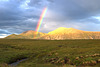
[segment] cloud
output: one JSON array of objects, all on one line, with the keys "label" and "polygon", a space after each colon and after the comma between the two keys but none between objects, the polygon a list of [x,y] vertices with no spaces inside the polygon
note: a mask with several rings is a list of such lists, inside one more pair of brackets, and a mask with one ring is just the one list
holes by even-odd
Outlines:
[{"label": "cloud", "polygon": [[100,3],[99,5],[100,0],[94,0],[96,1],[92,0],[93,1],[89,0],[85,1],[86,0],[76,0],[78,1],[72,0],[65,0],[59,1],[61,0],[57,1],[59,0],[55,0],[53,6],[53,8],[51,5],[51,10],[52,10],[59,13],[59,14],[63,14],[64,16],[69,18],[71,20],[77,20],[87,18],[91,16],[96,16],[94,15],[100,14],[99,12],[100,10]]},{"label": "cloud", "polygon": [[78,29],[92,31],[100,31],[99,26],[100,28],[100,19],[97,17],[100,17],[100,0],[0,0],[0,29],[2,30],[0,34],[8,34],[5,30],[9,32],[10,34],[15,33],[17,33],[18,34],[28,30],[35,30],[36,27],[40,16],[42,12],[44,7],[48,7],[48,10],[45,17],[42,25],[40,29],[40,32],[46,32],[46,33],[55,29],[59,27],[69,27],[67,28],[72,27]]},{"label": "cloud", "polygon": [[0,34],[11,34],[6,30],[4,30],[0,29]]},{"label": "cloud", "polygon": [[9,35],[7,34],[0,34],[0,38],[4,38],[5,37]]},{"label": "cloud", "polygon": [[29,2],[28,5],[33,7],[34,6],[39,8],[40,7],[44,7],[49,6],[52,2],[53,4],[53,0],[30,0],[30,4]]},{"label": "cloud", "polygon": [[[29,30],[33,28],[33,30],[36,25],[36,23],[34,22],[37,22],[38,17],[39,19],[38,13],[36,14],[37,13],[33,13],[35,12],[34,9],[28,9],[22,8],[22,4],[23,4],[27,1],[23,0],[19,0],[13,1],[15,0],[11,0],[7,1],[4,1],[0,2],[0,29],[4,29],[10,31],[8,32],[15,33],[13,32],[18,33],[20,33],[26,30]],[[32,25],[32,20],[33,22],[33,23]],[[31,20],[28,19],[33,19]],[[36,21],[34,21],[35,19]]]},{"label": "cloud", "polygon": [[[58,0],[54,0],[52,6],[50,6],[46,15],[46,20],[45,18],[43,28],[46,29],[50,30],[50,31],[55,29],[55,28],[63,26],[64,27],[72,27],[78,29],[92,31],[100,31],[99,27],[100,25],[99,26],[100,22],[99,19],[98,19],[94,17],[99,17],[100,15],[100,3],[99,5],[100,0],[91,0],[93,1],[89,0],[85,1],[86,0],[76,0],[78,1],[74,0],[60,0],[62,1]],[[92,27],[93,25],[93,29]],[[96,29],[97,28],[99,29]]]}]

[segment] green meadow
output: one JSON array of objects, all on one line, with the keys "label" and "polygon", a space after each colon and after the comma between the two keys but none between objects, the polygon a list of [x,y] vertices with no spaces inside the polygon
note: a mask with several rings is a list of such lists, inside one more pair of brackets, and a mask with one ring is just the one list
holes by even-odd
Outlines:
[{"label": "green meadow", "polygon": [[0,67],[10,67],[9,64],[16,62],[22,59],[26,59],[26,60],[18,64],[17,67],[80,67],[84,66],[91,67],[99,67],[100,65],[100,40],[40,40],[24,39],[0,39]]}]

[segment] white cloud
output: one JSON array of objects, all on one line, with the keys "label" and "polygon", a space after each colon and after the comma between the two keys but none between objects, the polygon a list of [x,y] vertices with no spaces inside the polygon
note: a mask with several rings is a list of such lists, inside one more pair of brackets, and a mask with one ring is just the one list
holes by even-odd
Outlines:
[{"label": "white cloud", "polygon": [[9,35],[7,34],[0,34],[0,38],[4,38],[5,37]]},{"label": "white cloud", "polygon": [[95,16],[97,17],[92,17],[100,21],[100,16]]},{"label": "white cloud", "polygon": [[0,0],[1,1],[10,1],[8,0]]},{"label": "white cloud", "polygon": [[29,9],[30,7],[29,8],[28,3],[31,1],[29,0],[25,0],[27,1],[23,2],[23,5],[22,3],[20,7],[25,9]]}]

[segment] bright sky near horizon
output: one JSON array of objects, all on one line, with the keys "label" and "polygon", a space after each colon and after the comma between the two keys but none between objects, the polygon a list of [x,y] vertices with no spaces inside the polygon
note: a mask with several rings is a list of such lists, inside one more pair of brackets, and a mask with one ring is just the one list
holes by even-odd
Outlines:
[{"label": "bright sky near horizon", "polygon": [[44,20],[42,24],[41,25],[40,32],[42,32],[46,33],[50,31],[54,30],[60,27],[64,27],[68,28],[70,27],[86,31],[100,31],[100,0],[0,0],[0,38],[2,38],[8,35],[16,33],[17,34],[21,33],[28,30],[35,30],[36,27],[39,19],[42,12],[45,7],[48,7],[48,10],[44,18]]}]

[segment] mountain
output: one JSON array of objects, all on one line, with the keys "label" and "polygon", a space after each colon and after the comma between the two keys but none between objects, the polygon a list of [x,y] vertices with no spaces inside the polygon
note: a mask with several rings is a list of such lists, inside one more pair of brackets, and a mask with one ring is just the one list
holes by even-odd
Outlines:
[{"label": "mountain", "polygon": [[57,29],[53,31],[52,31],[45,35],[39,38],[42,39],[54,40],[58,40],[71,39],[100,39],[100,32],[95,32],[85,31],[79,30],[72,28],[67,28],[61,27]]},{"label": "mountain", "polygon": [[36,34],[36,31],[31,30],[27,31],[24,32],[18,35],[14,34],[10,35],[5,38],[10,39],[40,39],[53,40],[59,40],[72,39],[100,39],[100,32],[96,32],[86,31],[79,30],[72,28],[67,28],[61,27],[57,29],[48,33],[48,34],[40,32],[39,31],[37,36]]},{"label": "mountain", "polygon": [[42,36],[46,35],[46,33],[44,33],[38,32],[38,34],[37,36],[36,31],[30,30],[28,31],[26,31],[18,35],[14,34],[7,36],[6,39],[35,39]]},{"label": "mountain", "polygon": [[36,38],[46,35],[46,33],[38,32],[38,36],[36,32],[37,31],[30,30],[28,31],[26,31],[18,35],[20,35],[30,39],[33,38],[31,39]]}]

